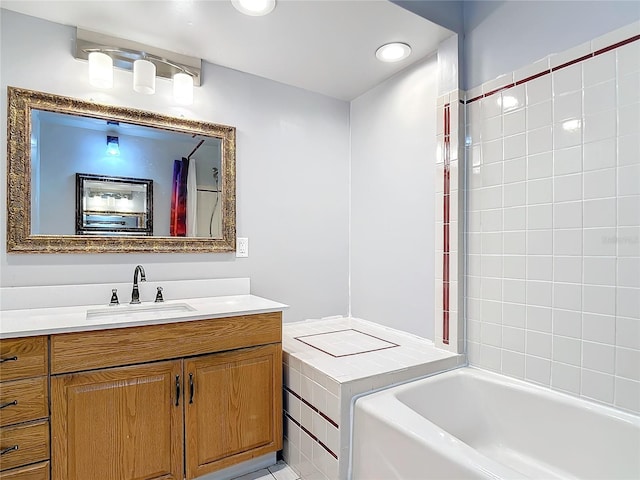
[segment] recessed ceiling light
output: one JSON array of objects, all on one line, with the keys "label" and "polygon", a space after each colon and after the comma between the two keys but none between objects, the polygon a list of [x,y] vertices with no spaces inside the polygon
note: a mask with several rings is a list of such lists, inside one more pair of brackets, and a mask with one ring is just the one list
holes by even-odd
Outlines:
[{"label": "recessed ceiling light", "polygon": [[230,0],[235,8],[242,13],[251,16],[261,16],[266,15],[272,11],[275,8],[276,0]]},{"label": "recessed ceiling light", "polygon": [[376,56],[380,61],[387,62],[395,62],[400,61],[406,58],[410,55],[411,51],[411,47],[407,44],[403,43],[395,42],[386,44],[380,47],[376,51]]}]

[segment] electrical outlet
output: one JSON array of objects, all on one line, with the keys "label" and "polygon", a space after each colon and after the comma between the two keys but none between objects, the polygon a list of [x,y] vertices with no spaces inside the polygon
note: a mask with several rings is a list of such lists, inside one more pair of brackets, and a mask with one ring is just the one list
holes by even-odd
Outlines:
[{"label": "electrical outlet", "polygon": [[248,257],[249,255],[249,242],[248,238],[244,237],[239,237],[237,238],[236,253],[236,257]]}]

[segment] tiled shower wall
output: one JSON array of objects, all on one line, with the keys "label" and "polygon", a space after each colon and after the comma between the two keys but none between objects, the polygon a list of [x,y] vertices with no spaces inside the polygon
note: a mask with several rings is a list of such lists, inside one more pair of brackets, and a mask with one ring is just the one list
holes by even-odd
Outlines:
[{"label": "tiled shower wall", "polygon": [[478,366],[631,411],[640,412],[640,25],[637,23],[563,53],[552,56],[467,93],[468,205],[468,318],[467,333],[469,361]]}]

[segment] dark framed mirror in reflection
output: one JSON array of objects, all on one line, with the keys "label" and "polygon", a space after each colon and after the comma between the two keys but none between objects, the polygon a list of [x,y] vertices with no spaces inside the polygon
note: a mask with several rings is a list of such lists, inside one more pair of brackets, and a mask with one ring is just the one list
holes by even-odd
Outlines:
[{"label": "dark framed mirror in reflection", "polygon": [[[13,253],[100,252],[221,252],[235,250],[235,127],[179,118],[16,88],[8,86],[8,153],[7,186],[8,195],[7,250]],[[87,194],[80,192],[82,186],[87,186]]]}]

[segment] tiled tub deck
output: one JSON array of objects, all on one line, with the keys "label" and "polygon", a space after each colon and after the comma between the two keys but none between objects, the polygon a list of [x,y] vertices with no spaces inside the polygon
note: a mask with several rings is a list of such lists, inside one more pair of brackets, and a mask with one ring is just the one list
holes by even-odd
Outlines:
[{"label": "tiled tub deck", "polygon": [[464,357],[434,347],[431,341],[359,319],[351,318],[331,318],[285,324],[283,328],[284,372],[284,460],[305,480],[347,480],[349,473],[351,419],[351,403],[354,396],[459,366],[464,363]]}]

